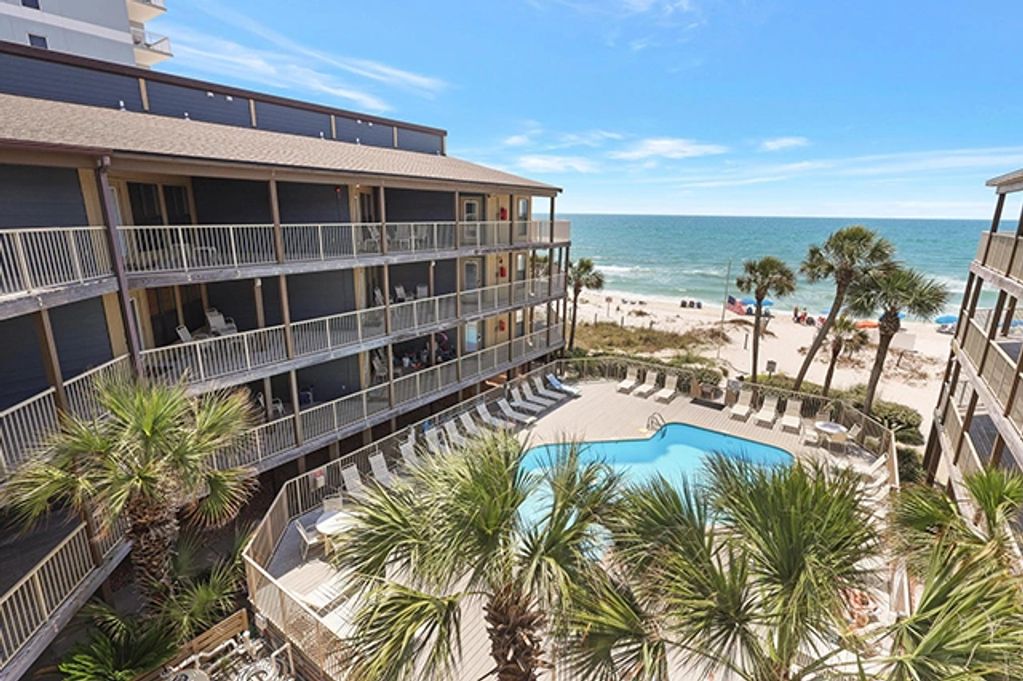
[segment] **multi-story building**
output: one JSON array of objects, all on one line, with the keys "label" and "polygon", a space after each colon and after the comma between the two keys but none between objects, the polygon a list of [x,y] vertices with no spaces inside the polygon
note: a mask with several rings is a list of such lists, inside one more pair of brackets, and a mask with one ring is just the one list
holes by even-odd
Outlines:
[{"label": "multi-story building", "polygon": [[[194,394],[225,387],[247,389],[263,420],[221,462],[257,468],[266,487],[434,413],[562,348],[569,225],[553,220],[557,188],[445,155],[445,131],[64,54],[0,42],[0,445],[0,483],[46,447],[62,413],[97,415],[96,379],[117,374],[186,382]],[[18,678],[128,553],[120,536],[94,536],[89,523],[57,514],[35,533],[15,536],[9,522],[0,533],[0,678]]]},{"label": "multi-story building", "polygon": [[165,0],[0,0],[0,41],[4,41],[127,65],[148,68],[171,57],[172,53],[169,38],[146,32],[145,23],[166,12]]},{"label": "multi-story building", "polygon": [[1023,170],[991,179],[987,184],[995,188],[997,198],[990,230],[982,233],[975,260],[971,264],[944,382],[926,451],[925,464],[930,474],[939,484],[946,485],[961,503],[966,503],[967,496],[962,488],[963,475],[984,467],[997,466],[1014,470],[1023,470],[1023,392],[1020,387],[1023,368],[1023,340],[1020,302],[1023,295],[1023,211],[1017,216],[1007,203],[1015,192],[1023,191]]}]

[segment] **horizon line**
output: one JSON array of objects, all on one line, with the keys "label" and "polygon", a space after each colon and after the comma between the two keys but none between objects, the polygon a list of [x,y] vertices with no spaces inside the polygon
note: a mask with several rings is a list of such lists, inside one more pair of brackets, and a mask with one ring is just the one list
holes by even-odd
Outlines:
[{"label": "horizon line", "polygon": [[855,216],[799,215],[765,214],[684,213],[661,213],[576,211],[570,210],[562,212],[557,210],[556,215],[597,215],[620,216],[667,217],[715,217],[738,218],[767,218],[800,219],[855,220],[886,220],[951,221],[961,221],[990,222],[990,218],[962,217],[881,216],[883,215],[867,216],[863,215]]}]

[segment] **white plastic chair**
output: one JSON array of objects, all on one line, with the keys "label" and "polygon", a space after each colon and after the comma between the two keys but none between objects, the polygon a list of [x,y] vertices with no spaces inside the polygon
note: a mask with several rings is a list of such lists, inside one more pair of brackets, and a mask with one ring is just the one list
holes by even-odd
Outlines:
[{"label": "white plastic chair", "polygon": [[459,414],[458,418],[463,427],[470,437],[478,437],[482,435],[482,431],[481,431],[469,412],[464,412]]},{"label": "white plastic chair", "polygon": [[458,430],[456,420],[448,420],[443,424],[443,428],[450,446],[455,447],[463,447],[468,441]]},{"label": "white plastic chair", "polygon": [[384,456],[380,452],[369,456],[369,462],[374,478],[382,485],[389,486],[393,481],[391,473],[387,466]]},{"label": "white plastic chair", "polygon": [[509,392],[511,398],[510,403],[512,407],[526,412],[530,412],[534,414],[540,414],[545,408],[528,401],[522,396],[517,387],[510,387]]},{"label": "white plastic chair", "polygon": [[304,527],[299,520],[296,526],[301,542],[301,553],[303,561],[307,560],[308,549],[324,544],[324,537],[314,529],[310,530]]},{"label": "white plastic chair", "polygon": [[627,369],[627,375],[625,379],[618,384],[617,388],[618,392],[629,392],[636,388],[639,384],[638,374],[638,370],[632,366]]},{"label": "white plastic chair", "polygon": [[483,423],[491,427],[501,430],[511,430],[516,427],[514,423],[494,416],[487,408],[484,404],[481,403],[476,405],[476,411]]},{"label": "white plastic chair", "polygon": [[365,492],[365,487],[362,481],[358,468],[353,464],[342,469],[341,472],[345,487],[349,494],[355,496]]},{"label": "white plastic chair", "polygon": [[564,384],[558,377],[553,374],[547,374],[546,379],[554,389],[567,394],[572,397],[577,397],[581,395],[581,391],[575,387]]},{"label": "white plastic chair", "polygon": [[[283,416],[285,412],[283,401],[279,398],[272,398],[269,413],[270,417]],[[262,413],[267,413],[266,401],[262,392],[256,394],[256,402]]]},{"label": "white plastic chair", "polygon": [[206,316],[211,332],[215,335],[227,335],[239,333],[233,318],[225,317],[220,311],[215,308],[206,309]]},{"label": "white plastic chair", "polygon": [[530,384],[528,381],[523,381],[519,386],[522,393],[528,402],[537,404],[545,408],[551,407],[555,405],[557,401],[534,393]]},{"label": "white plastic chair", "polygon": [[654,396],[655,401],[668,403],[671,402],[678,393],[677,389],[679,377],[677,374],[667,374],[665,380],[664,388],[657,392]]},{"label": "white plastic chair", "polygon": [[752,405],[753,393],[752,389],[740,392],[736,402],[732,407],[730,411],[731,418],[733,418],[745,421],[751,414],[753,409]]},{"label": "white plastic chair", "polygon": [[527,425],[531,425],[536,421],[535,417],[531,416],[515,411],[506,399],[501,399],[496,402],[503,415],[514,421]]},{"label": "white plastic chair", "polygon": [[544,384],[542,379],[538,376],[533,376],[531,380],[531,384],[535,390],[537,395],[553,401],[558,402],[567,399],[568,395],[560,392],[548,389]]},{"label": "white plastic chair", "polygon": [[425,431],[424,435],[426,439],[428,449],[437,454],[442,453],[445,448],[445,444],[442,438],[440,429],[436,427],[432,427]]},{"label": "white plastic chair", "polygon": [[761,408],[755,417],[757,425],[772,427],[777,419],[777,406],[778,398],[774,396],[767,396]]},{"label": "white plastic chair", "polygon": [[647,370],[644,383],[633,391],[632,395],[643,398],[647,398],[657,390],[656,385],[660,373],[652,370]]},{"label": "white plastic chair", "polygon": [[787,401],[785,412],[781,420],[782,431],[789,430],[800,433],[802,429],[802,420],[801,416],[802,406],[802,401],[791,398]]}]

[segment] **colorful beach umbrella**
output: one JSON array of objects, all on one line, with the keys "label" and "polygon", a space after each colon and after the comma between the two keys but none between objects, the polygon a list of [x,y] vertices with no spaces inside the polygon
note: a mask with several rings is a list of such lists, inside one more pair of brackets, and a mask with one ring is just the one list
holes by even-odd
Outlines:
[{"label": "colorful beach umbrella", "polygon": [[742,305],[747,305],[747,306],[756,304],[756,300],[754,298],[750,297],[745,297],[739,300]]},{"label": "colorful beach umbrella", "polygon": [[957,316],[949,314],[935,318],[934,322],[941,325],[952,324],[957,321]]},{"label": "colorful beach umbrella", "polygon": [[870,320],[862,320],[855,323],[855,327],[859,329],[865,329],[876,328],[880,325],[878,321]]}]

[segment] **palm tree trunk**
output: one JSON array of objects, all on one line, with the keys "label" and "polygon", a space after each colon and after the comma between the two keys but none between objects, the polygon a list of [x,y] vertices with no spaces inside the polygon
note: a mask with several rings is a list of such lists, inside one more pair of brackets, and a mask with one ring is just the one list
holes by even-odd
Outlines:
[{"label": "palm tree trunk", "polygon": [[577,311],[578,301],[581,291],[573,291],[573,302],[570,334],[568,348],[571,351],[574,347],[576,332]]},{"label": "palm tree trunk", "polygon": [[534,608],[528,596],[516,587],[510,585],[499,589],[485,607],[485,617],[488,627],[488,634],[491,644],[491,655],[495,664],[493,674],[498,681],[536,681],[538,671],[543,665],[541,639],[539,632],[544,620],[543,615]]},{"label": "palm tree trunk", "polygon": [[878,384],[882,373],[885,360],[894,334],[882,333],[879,337],[878,347],[868,383],[863,408],[864,413],[870,415]]},{"label": "palm tree trunk", "polygon": [[822,396],[828,396],[834,373],[835,367],[841,351],[841,345],[836,349],[832,350],[828,367],[825,377],[822,389]]},{"label": "palm tree trunk", "polygon": [[762,309],[762,301],[757,300],[755,309],[754,332],[753,336],[752,357],[751,382],[755,384],[757,381],[760,333]]},{"label": "palm tree trunk", "polygon": [[836,286],[836,292],[830,309],[827,318],[814,337],[797,375],[792,390],[799,391],[802,384],[816,355],[819,351],[839,314],[846,294],[845,286]]},{"label": "palm tree trunk", "polygon": [[171,576],[171,563],[172,553],[178,539],[179,529],[175,508],[145,500],[132,500],[127,507],[128,526],[127,534],[132,543],[130,554],[134,573],[134,580],[140,591],[146,611],[153,614],[173,591],[173,582]]}]

